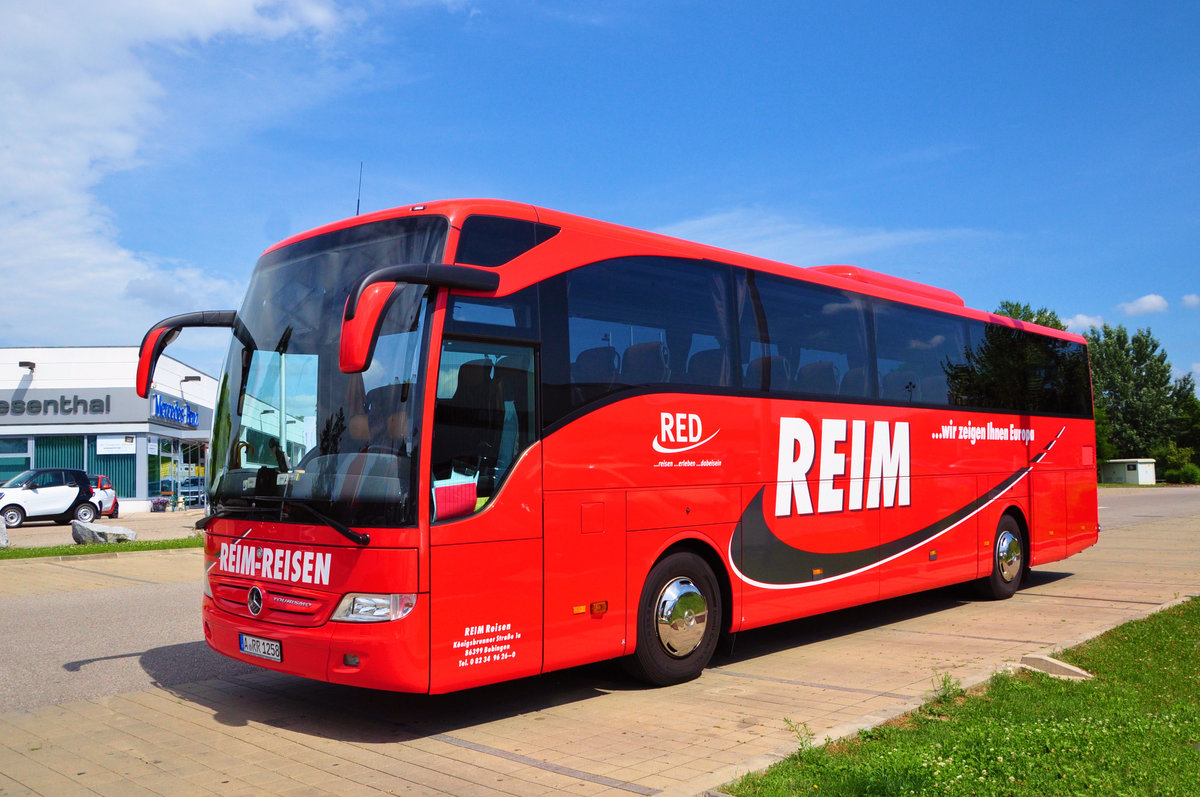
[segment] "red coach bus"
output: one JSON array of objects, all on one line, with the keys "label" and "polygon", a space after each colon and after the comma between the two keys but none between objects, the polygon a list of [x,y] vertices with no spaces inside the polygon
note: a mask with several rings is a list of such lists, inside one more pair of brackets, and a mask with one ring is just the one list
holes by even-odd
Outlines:
[{"label": "red coach bus", "polygon": [[138,389],[148,392],[156,358],[183,326],[224,326],[232,329],[212,430],[202,626],[209,646],[229,657],[309,678],[390,690],[440,693],[621,656],[651,684],[670,684],[696,677],[710,660],[720,635],[959,582],[975,581],[992,598],[1012,596],[1029,567],[1062,559],[1097,542],[1095,447],[1088,359],[1083,337],[969,309],[951,292],[847,266],[795,267],[521,204],[468,200],[429,203],[356,217],[289,238],[261,256],[241,310],[175,316],[151,328],[142,345]]}]

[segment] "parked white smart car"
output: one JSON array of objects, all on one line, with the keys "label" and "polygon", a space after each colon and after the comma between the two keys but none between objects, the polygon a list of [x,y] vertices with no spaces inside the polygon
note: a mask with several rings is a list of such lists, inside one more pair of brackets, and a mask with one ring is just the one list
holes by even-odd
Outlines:
[{"label": "parked white smart car", "polygon": [[90,522],[97,517],[97,506],[92,501],[93,491],[86,473],[81,470],[61,468],[38,468],[24,471],[0,485],[0,517],[8,528],[17,528],[27,520],[51,519],[63,525],[73,519]]}]

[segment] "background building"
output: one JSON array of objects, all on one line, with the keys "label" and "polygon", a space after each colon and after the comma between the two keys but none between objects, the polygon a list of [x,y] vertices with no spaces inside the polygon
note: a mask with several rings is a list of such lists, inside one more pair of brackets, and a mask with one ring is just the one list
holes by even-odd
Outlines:
[{"label": "background building", "polygon": [[138,398],[135,388],[138,348],[127,347],[0,348],[0,481],[31,467],[81,467],[91,474],[105,474],[113,481],[124,512],[149,510],[150,499],[165,495],[177,500],[181,491],[195,494],[196,478],[204,478],[217,380],[166,355],[160,357],[149,399]]}]

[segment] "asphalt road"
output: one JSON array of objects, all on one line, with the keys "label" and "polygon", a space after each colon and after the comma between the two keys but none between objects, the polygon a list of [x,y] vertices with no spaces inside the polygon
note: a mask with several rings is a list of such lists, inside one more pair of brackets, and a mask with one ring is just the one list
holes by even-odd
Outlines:
[{"label": "asphalt road", "polygon": [[[195,582],[159,584],[131,578],[129,586],[62,595],[0,598],[0,713],[57,704],[69,700],[116,695],[157,684],[163,687],[259,671],[212,652],[203,642],[200,621],[200,586],[198,576]],[[1200,514],[1200,488],[1136,489],[1104,489],[1100,496],[1100,518],[1104,529],[1118,529],[1157,518]],[[539,688],[535,679],[524,682],[530,690]]]},{"label": "asphalt road", "polygon": [[82,592],[71,595],[43,595],[0,598],[0,713],[143,689],[155,684],[167,686],[245,672],[256,669],[213,653],[203,641],[200,623],[200,585],[198,576],[194,583],[131,583],[129,587]]},{"label": "asphalt road", "polygon": [[1114,529],[1123,528],[1157,518],[1173,517],[1200,514],[1200,488],[1165,486],[1156,488],[1105,488],[1100,491],[1099,501],[1100,509],[1099,515],[1102,529]]}]

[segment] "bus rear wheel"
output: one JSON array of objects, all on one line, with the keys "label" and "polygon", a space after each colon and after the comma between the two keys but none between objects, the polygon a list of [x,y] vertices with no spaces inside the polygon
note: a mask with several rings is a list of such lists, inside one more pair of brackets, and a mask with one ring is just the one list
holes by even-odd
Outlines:
[{"label": "bus rear wheel", "polygon": [[1013,515],[1007,514],[999,520],[992,548],[992,566],[990,575],[977,583],[982,597],[999,600],[1011,597],[1019,587],[1027,566],[1027,554],[1024,539],[1019,525]]},{"label": "bus rear wheel", "polygon": [[723,615],[720,591],[711,568],[699,555],[679,551],[664,558],[651,569],[644,586],[638,610],[637,645],[634,654],[627,659],[627,667],[636,678],[657,686],[671,685],[695,679],[710,661],[718,641]]}]

